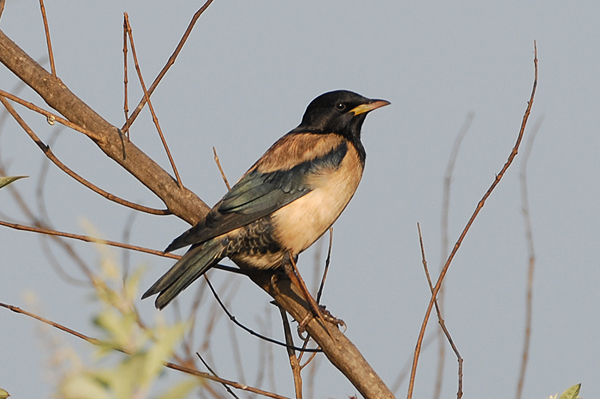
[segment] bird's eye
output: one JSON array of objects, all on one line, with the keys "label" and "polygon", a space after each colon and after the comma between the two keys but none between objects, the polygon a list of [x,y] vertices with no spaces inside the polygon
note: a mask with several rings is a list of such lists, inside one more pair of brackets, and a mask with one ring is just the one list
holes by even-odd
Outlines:
[{"label": "bird's eye", "polygon": [[336,108],[338,111],[342,111],[346,109],[346,104],[340,102],[336,104]]}]

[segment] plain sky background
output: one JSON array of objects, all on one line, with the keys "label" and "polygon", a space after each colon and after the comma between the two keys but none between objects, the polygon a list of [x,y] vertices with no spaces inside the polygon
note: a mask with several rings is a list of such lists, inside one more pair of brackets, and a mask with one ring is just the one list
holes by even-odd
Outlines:
[{"label": "plain sky background", "polygon": [[[356,196],[335,226],[332,262],[323,301],[333,313],[347,322],[347,334],[383,379],[391,385],[412,353],[430,295],[421,263],[416,224],[420,222],[431,272],[440,265],[440,223],[443,177],[454,139],[470,112],[475,115],[456,162],[450,202],[450,244],[454,243],[476,205],[504,163],[514,144],[533,83],[533,41],[537,40],[539,55],[539,85],[526,135],[543,118],[528,165],[529,196],[536,255],[532,341],[523,398],[545,398],[581,381],[583,399],[600,395],[600,203],[600,4],[596,1],[395,1],[215,1],[200,19],[179,58],[153,96],[153,103],[185,185],[212,206],[226,191],[213,160],[211,147],[216,147],[227,176],[233,182],[279,137],[297,125],[309,101],[323,92],[343,88],[393,103],[367,116],[362,138],[368,154],[365,174]],[[522,151],[477,219],[450,268],[446,281],[445,321],[464,359],[465,398],[511,398],[515,394],[524,335],[527,254],[518,182]],[[68,87],[112,124],[123,124],[122,13],[128,11],[146,83],[151,82],[172,52],[199,3],[188,1],[46,1],[58,74]],[[90,317],[98,309],[88,290],[61,280],[44,255],[37,235],[0,228],[0,301],[27,308],[26,292],[36,293],[39,314],[90,335],[97,334]],[[11,174],[32,176],[15,184],[25,198],[33,201],[41,169],[50,169],[45,192],[48,211],[57,229],[86,234],[80,220],[87,218],[107,239],[120,240],[131,212],[100,198],[44,162],[43,155],[13,120],[8,120],[0,133],[0,153]],[[48,397],[53,387],[48,381],[48,350],[41,340],[37,321],[0,309],[0,386],[17,398]],[[135,202],[162,207],[156,198],[76,132],[64,131],[51,148],[62,161],[106,190]],[[35,59],[44,60],[46,50],[38,2],[7,0],[0,28]],[[239,287],[229,308],[251,328],[259,329],[258,315],[270,314],[274,336],[281,336],[279,318],[268,297],[246,278],[232,279]],[[162,249],[188,226],[175,217],[137,216],[129,239],[133,244]],[[357,392],[326,360],[321,362],[316,381],[316,398],[344,398]],[[146,110],[132,128],[132,140],[167,169],[168,165]],[[426,398],[432,395],[437,363],[437,343],[423,353],[418,370],[415,397]],[[214,366],[224,378],[237,379],[231,355],[228,323],[221,319],[223,342],[213,348]],[[263,387],[292,397],[291,374],[284,349],[275,349],[277,387],[265,380]],[[144,290],[172,264],[170,260],[132,253],[132,264],[145,266]],[[253,385],[257,340],[238,330],[248,372],[246,382]],[[19,88],[12,73],[0,67],[0,87],[43,105],[43,101],[27,88]],[[448,347],[442,398],[456,397],[456,362]],[[43,118],[18,108],[44,140],[59,126],[49,126]],[[0,212],[24,222],[7,190],[0,191]],[[75,244],[87,264],[97,265],[98,253],[91,244]],[[299,262],[307,280],[312,282],[313,252],[309,251]],[[51,332],[89,358],[92,351],[72,337]],[[141,93],[130,68],[131,109],[136,105]],[[57,258],[68,273],[80,277],[79,269],[58,251]],[[137,303],[145,318],[157,317],[151,300]],[[192,302],[193,289],[180,296],[180,303]],[[224,272],[212,271],[210,275],[219,285]],[[398,397],[406,396],[406,382],[396,391]],[[429,334],[438,327],[432,318]]]}]

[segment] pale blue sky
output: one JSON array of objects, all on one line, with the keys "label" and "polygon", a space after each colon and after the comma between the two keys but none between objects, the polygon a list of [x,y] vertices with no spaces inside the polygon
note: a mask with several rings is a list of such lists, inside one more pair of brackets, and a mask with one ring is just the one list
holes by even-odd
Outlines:
[{"label": "pale blue sky", "polygon": [[[229,180],[236,180],[276,139],[298,124],[307,104],[322,92],[342,88],[391,101],[392,105],[369,115],[362,131],[368,156],[364,178],[355,197],[336,225],[332,263],[323,300],[331,312],[347,321],[349,337],[386,382],[392,383],[413,350],[430,294],[420,261],[416,224],[421,223],[430,268],[437,269],[440,262],[440,213],[443,176],[453,141],[470,111],[475,116],[457,160],[451,195],[450,240],[453,244],[473,209],[504,163],[516,139],[533,81],[533,40],[538,40],[540,82],[529,125],[544,116],[529,162],[529,194],[536,255],[532,344],[524,398],[544,398],[581,381],[583,398],[594,398],[600,391],[600,317],[599,270],[600,182],[600,5],[593,1],[562,2],[532,1],[477,2],[235,1],[217,0],[200,19],[180,57],[152,98],[184,183],[212,206],[226,191],[212,159],[212,146],[216,147]],[[527,259],[519,191],[519,156],[477,219],[451,267],[446,282],[445,321],[464,359],[464,397],[503,398],[514,396],[522,350]],[[122,125],[122,12],[128,12],[145,78],[148,83],[162,67],[199,4],[195,2],[46,2],[59,77],[81,98],[114,125]],[[24,292],[35,291],[46,317],[94,336],[90,315],[96,306],[87,300],[89,292],[61,281],[43,256],[37,235],[0,228],[0,250],[3,255],[0,301],[26,307]],[[16,397],[42,397],[52,391],[44,376],[46,354],[36,335],[35,321],[0,310],[0,386]],[[80,220],[87,217],[108,239],[120,240],[129,212],[94,195],[51,166],[46,188],[47,208],[58,230],[84,233]],[[160,202],[77,133],[64,132],[52,148],[62,161],[102,187],[124,198],[159,207]],[[1,29],[37,60],[46,55],[38,2],[8,0],[0,24]],[[11,173],[33,176],[17,185],[26,197],[33,197],[43,155],[11,120],[0,135],[0,151]],[[130,239],[133,244],[162,249],[187,226],[173,217],[138,216]],[[256,316],[269,308],[268,297],[246,279],[238,278],[240,288],[230,305],[237,317],[256,329]],[[333,367],[323,361],[317,379],[317,398],[344,398],[357,392]],[[146,111],[132,128],[132,140],[167,169],[166,159]],[[417,376],[416,397],[430,397],[436,375],[436,348],[423,353]],[[236,379],[229,349],[229,328],[223,320],[224,349],[213,351],[220,376]],[[147,265],[146,287],[172,263],[168,260],[133,254],[133,263]],[[279,366],[277,392],[293,395],[285,351],[274,349]],[[456,361],[447,355],[443,397],[454,397],[456,390]],[[240,331],[240,344],[248,348],[246,367],[252,368],[258,342]],[[47,138],[55,128],[32,114],[26,116],[41,137]],[[14,91],[16,79],[0,67],[0,89]],[[16,208],[7,192],[0,192],[0,210],[13,215]],[[76,244],[82,256],[92,265],[98,257],[92,245]],[[300,267],[311,281],[312,254],[301,256]],[[140,97],[131,68],[132,108]],[[154,315],[151,300],[138,304],[146,317]],[[19,93],[39,105],[43,102],[27,88]],[[275,336],[280,332],[277,313],[271,308]],[[77,275],[76,267],[63,258],[65,268]],[[191,290],[180,297],[183,304],[192,300]],[[212,271],[211,277],[219,282],[223,272]],[[61,338],[83,348],[73,337]],[[403,384],[396,396],[407,395]]]}]

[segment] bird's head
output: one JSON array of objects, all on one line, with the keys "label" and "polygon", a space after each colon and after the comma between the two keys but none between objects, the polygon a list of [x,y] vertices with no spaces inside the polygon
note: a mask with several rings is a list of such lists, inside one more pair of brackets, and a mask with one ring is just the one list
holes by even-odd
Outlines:
[{"label": "bird's head", "polygon": [[307,131],[326,134],[333,133],[342,135],[353,140],[360,140],[360,130],[367,114],[373,110],[391,104],[385,100],[369,99],[351,91],[339,90],[322,94],[313,100],[308,106],[303,117],[302,123],[295,129],[299,131]]}]

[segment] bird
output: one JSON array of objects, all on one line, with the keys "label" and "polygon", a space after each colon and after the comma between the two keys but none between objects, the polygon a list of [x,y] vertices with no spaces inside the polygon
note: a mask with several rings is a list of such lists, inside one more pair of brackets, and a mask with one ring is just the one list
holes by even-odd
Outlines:
[{"label": "bird", "polygon": [[375,109],[391,104],[385,100],[367,98],[348,90],[336,90],[319,95],[307,107],[300,124],[275,142],[206,215],[203,219],[171,242],[164,253],[191,245],[190,249],[161,277],[143,294],[142,299],[158,294],[155,303],[156,308],[162,309],[192,283],[225,257],[244,268],[265,270],[281,268],[286,259],[297,260],[299,254],[308,248],[330,228],[346,207],[357,189],[365,167],[366,153],[361,140],[361,129],[367,114]]}]

